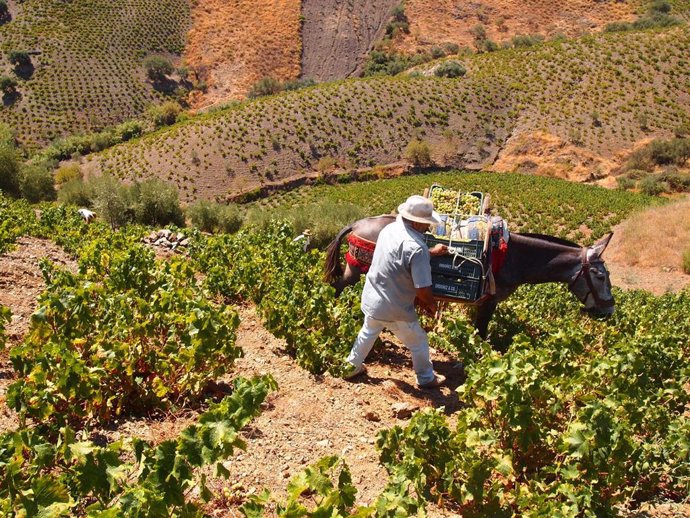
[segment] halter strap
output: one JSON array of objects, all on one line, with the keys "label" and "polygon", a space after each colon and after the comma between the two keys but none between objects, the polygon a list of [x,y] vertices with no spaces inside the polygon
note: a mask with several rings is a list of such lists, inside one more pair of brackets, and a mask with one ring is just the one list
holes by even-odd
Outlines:
[{"label": "halter strap", "polygon": [[579,278],[583,276],[589,289],[588,293],[584,296],[583,302],[586,301],[587,296],[591,294],[597,307],[604,308],[612,307],[616,304],[613,298],[606,300],[602,299],[598,294],[595,288],[592,280],[590,271],[591,267],[591,264],[588,257],[588,248],[584,247],[581,250],[581,267],[578,273],[568,285],[571,290]]}]

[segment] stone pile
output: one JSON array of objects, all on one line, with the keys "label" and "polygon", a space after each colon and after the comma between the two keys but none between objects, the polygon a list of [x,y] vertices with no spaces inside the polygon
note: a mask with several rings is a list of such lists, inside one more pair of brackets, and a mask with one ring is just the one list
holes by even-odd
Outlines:
[{"label": "stone pile", "polygon": [[143,241],[151,246],[166,248],[173,251],[179,248],[186,248],[189,244],[190,240],[184,234],[166,229],[163,229],[158,231],[154,231],[143,239]]}]

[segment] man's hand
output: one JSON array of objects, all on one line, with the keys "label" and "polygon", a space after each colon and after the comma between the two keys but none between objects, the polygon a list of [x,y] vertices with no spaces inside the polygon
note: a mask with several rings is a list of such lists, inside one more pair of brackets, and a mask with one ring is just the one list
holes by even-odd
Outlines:
[{"label": "man's hand", "polygon": [[432,248],[428,249],[431,256],[437,256],[444,255],[448,253],[448,247],[445,245],[439,243]]},{"label": "man's hand", "polygon": [[422,312],[432,317],[435,316],[436,311],[438,306],[438,302],[434,299],[431,286],[424,288],[416,289],[416,293],[415,304]]}]

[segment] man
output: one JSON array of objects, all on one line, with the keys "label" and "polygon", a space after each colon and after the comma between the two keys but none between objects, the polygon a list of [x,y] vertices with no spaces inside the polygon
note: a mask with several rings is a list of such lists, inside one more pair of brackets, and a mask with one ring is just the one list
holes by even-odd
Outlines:
[{"label": "man", "polygon": [[433,203],[428,199],[417,195],[411,197],[398,207],[398,216],[395,222],[385,227],[378,237],[371,266],[366,278],[361,301],[362,310],[365,316],[364,323],[347,359],[353,370],[345,377],[352,378],[365,372],[364,362],[380,333],[387,328],[395,334],[411,352],[418,386],[422,388],[440,387],[446,378],[435,373],[429,355],[429,347],[427,335],[420,325],[415,310],[415,301],[421,310],[433,316],[438,305],[432,294],[432,282],[430,260],[430,255],[441,255],[447,253],[447,246],[437,245],[431,249],[426,246],[423,234],[432,225],[437,225],[441,223],[433,214]]}]

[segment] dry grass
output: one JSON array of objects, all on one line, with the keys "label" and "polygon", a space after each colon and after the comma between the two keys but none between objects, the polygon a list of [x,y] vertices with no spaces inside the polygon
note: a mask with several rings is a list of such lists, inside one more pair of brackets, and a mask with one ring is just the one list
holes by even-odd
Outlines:
[{"label": "dry grass", "polygon": [[618,262],[634,266],[649,267],[660,267],[669,269],[682,270],[682,261],[683,253],[690,245],[690,197],[686,196],[680,201],[663,206],[649,209],[634,215],[622,225],[618,231],[617,242],[613,250],[606,252]]},{"label": "dry grass", "polygon": [[488,38],[500,43],[520,34],[525,35],[537,34],[552,36],[559,33],[569,36],[575,36],[599,30],[608,23],[615,21],[629,21],[635,18],[636,2],[581,0],[570,0],[566,2],[555,2],[551,0],[483,0],[476,2],[467,2],[463,0],[407,0],[405,10],[410,22],[411,35],[402,42],[402,47],[409,51],[445,42],[451,42],[472,47],[474,38],[469,31],[478,24],[484,25]]},{"label": "dry grass", "polygon": [[229,2],[222,0],[198,0],[192,12],[193,26],[189,33],[185,59],[192,68],[201,71],[202,78],[206,79],[209,89],[207,94],[196,99],[196,108],[229,99],[244,97],[251,85],[263,77],[270,76],[280,80],[296,79],[299,75],[301,64],[300,15],[300,0],[268,0],[259,2],[247,0]]}]

